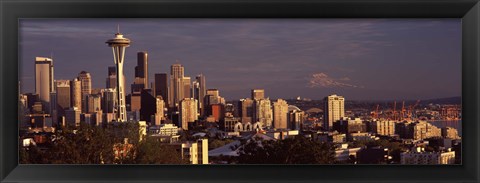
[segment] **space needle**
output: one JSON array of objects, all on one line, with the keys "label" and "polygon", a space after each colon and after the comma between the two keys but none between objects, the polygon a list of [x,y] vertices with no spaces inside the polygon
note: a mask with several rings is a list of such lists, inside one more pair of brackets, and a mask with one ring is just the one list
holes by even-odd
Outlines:
[{"label": "space needle", "polygon": [[126,122],[127,120],[126,109],[125,96],[124,81],[123,68],[125,52],[125,48],[129,46],[131,41],[123,36],[120,32],[117,26],[117,32],[113,39],[109,39],[106,43],[110,47],[112,47],[114,62],[116,65],[117,77],[116,100],[115,104],[116,113],[116,117],[118,122]]}]

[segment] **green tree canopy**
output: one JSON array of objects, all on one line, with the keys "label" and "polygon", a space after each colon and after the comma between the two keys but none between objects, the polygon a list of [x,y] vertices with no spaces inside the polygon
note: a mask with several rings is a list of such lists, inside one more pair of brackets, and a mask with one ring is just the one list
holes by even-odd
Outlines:
[{"label": "green tree canopy", "polygon": [[302,136],[296,136],[296,137],[283,140],[273,141],[274,140],[266,141],[259,141],[251,140],[242,142],[239,149],[239,156],[237,159],[239,164],[333,164],[335,159],[334,156],[334,147],[327,143],[317,142]]}]

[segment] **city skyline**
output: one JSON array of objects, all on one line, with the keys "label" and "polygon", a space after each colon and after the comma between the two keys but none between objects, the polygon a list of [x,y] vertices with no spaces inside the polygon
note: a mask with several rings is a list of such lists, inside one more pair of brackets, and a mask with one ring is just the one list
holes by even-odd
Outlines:
[{"label": "city skyline", "polygon": [[[122,33],[133,40],[131,46],[126,52],[125,65],[126,91],[130,91],[130,83],[133,83],[137,52],[146,51],[149,55],[148,78],[153,78],[156,73],[169,73],[171,64],[180,63],[185,67],[185,76],[193,78],[200,73],[206,76],[207,88],[217,88],[227,100],[235,100],[248,97],[250,89],[259,88],[266,89],[267,97],[288,99],[299,96],[308,98],[319,99],[333,92],[352,99],[419,99],[461,96],[461,36],[460,19],[424,20],[339,19],[297,20],[286,19],[274,20],[237,19],[233,20],[217,19],[159,19],[127,20],[123,19],[35,20],[20,20],[20,36],[22,93],[34,92],[33,59],[37,56],[53,56],[56,80],[73,79],[83,70],[92,74],[92,88],[105,88],[105,79],[108,75],[108,67],[114,66],[111,54],[102,42],[116,32],[116,24],[120,24]],[[142,26],[149,29],[136,29]],[[422,88],[425,83],[432,84]]]}]

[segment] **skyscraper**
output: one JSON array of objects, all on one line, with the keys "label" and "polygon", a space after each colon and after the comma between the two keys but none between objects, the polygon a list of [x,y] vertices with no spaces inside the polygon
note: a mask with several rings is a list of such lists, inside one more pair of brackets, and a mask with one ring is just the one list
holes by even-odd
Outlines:
[{"label": "skyscraper", "polygon": [[169,105],[168,100],[168,75],[165,73],[159,73],[155,74],[155,83],[154,81],[155,95],[156,97],[161,96],[162,96],[162,98],[166,104],[167,107]]},{"label": "skyscraper", "polygon": [[265,98],[265,94],[264,89],[252,89],[251,91],[251,95],[253,100],[258,100],[263,99]]},{"label": "skyscraper", "polygon": [[209,89],[206,91],[206,95],[211,95],[212,96],[219,97],[220,95],[219,94],[219,90],[217,89]]},{"label": "skyscraper", "polygon": [[59,116],[63,115],[64,110],[61,110],[60,115],[59,114],[58,104],[57,99],[57,93],[54,91],[50,93],[50,104],[49,108],[50,110],[50,114],[52,118],[52,122],[57,125],[58,123]]},{"label": "skyscraper", "polygon": [[180,102],[179,109],[179,125],[182,129],[187,130],[188,130],[188,123],[190,123],[194,122],[198,119],[197,102],[195,99],[189,98],[185,98]]},{"label": "skyscraper", "polygon": [[341,118],[345,116],[344,111],[344,97],[333,94],[328,96],[324,98],[324,122],[323,126],[325,130],[331,130],[333,123],[334,122],[341,119]]},{"label": "skyscraper", "polygon": [[184,98],[192,98],[191,89],[191,78],[189,77],[185,77],[183,78],[184,92]]},{"label": "skyscraper", "polygon": [[127,120],[126,111],[125,96],[124,81],[123,68],[125,52],[125,48],[129,46],[130,44],[130,40],[126,38],[124,38],[122,34],[118,30],[114,38],[107,41],[108,46],[112,47],[114,58],[114,63],[116,64],[117,72],[117,86],[116,90],[117,94],[117,103],[116,101],[117,109],[117,121],[124,122]]},{"label": "skyscraper", "polygon": [[91,95],[87,95],[87,113],[95,113],[97,111],[101,111],[102,107],[101,106],[101,95],[97,94],[89,94]]},{"label": "skyscraper", "polygon": [[117,83],[116,68],[114,67],[108,67],[108,75],[106,81],[106,88],[116,88],[117,86],[116,81]]},{"label": "skyscraper", "polygon": [[170,107],[174,107],[178,105],[180,101],[184,98],[184,83],[183,85],[184,77],[184,67],[180,64],[173,64],[171,67],[171,75],[170,80],[171,78],[170,86],[171,96]]},{"label": "skyscraper", "polygon": [[76,77],[74,80],[70,81],[71,95],[71,107],[75,107],[79,109],[83,108],[82,107],[82,100],[81,85],[81,81],[79,81]]},{"label": "skyscraper", "polygon": [[54,92],[54,84],[53,80],[54,78],[53,61],[51,58],[43,57],[36,57],[35,60],[35,94],[38,94],[39,98],[39,100],[46,109],[45,112],[50,112],[47,106],[49,106],[50,100],[50,92]]},{"label": "skyscraper", "polygon": [[136,77],[134,82],[135,83],[131,85],[131,89],[130,104],[130,111],[139,111],[141,107],[141,94],[145,87],[146,86],[142,83],[144,79]]},{"label": "skyscraper", "polygon": [[103,92],[102,107],[103,113],[114,113],[115,109],[115,102],[116,100],[115,89],[111,88],[106,88],[108,89],[104,89]]},{"label": "skyscraper", "polygon": [[192,82],[191,89],[191,94],[192,96],[190,97],[195,99],[199,102],[198,106],[198,110],[201,116],[203,116],[203,114],[201,110],[202,108],[200,104],[204,102],[202,101],[200,101],[200,95],[199,97],[200,91],[200,87],[198,81],[196,81],[196,80]]},{"label": "skyscraper", "polygon": [[253,123],[254,107],[254,102],[253,100],[249,98],[244,98],[246,99],[240,99],[239,104],[240,102],[239,109],[240,109],[239,114],[241,118],[242,123],[246,124],[247,123]]},{"label": "skyscraper", "polygon": [[79,126],[80,124],[80,116],[81,112],[80,109],[74,107],[65,111],[65,122],[70,126]]},{"label": "skyscraper", "polygon": [[225,108],[223,104],[214,104],[210,106],[211,110],[211,118],[212,116],[215,122],[220,122],[225,116]]},{"label": "skyscraper", "polygon": [[288,109],[288,105],[286,101],[282,99],[277,99],[277,101],[273,103],[273,114],[274,128],[279,129],[287,129],[287,123]]},{"label": "skyscraper", "polygon": [[78,80],[82,81],[81,82],[81,86],[82,104],[82,110],[81,108],[82,113],[86,113],[87,109],[86,110],[87,104],[87,95],[91,94],[91,77],[90,73],[89,73],[85,71],[81,71],[78,75]]},{"label": "skyscraper", "polygon": [[287,127],[292,130],[301,130],[305,119],[305,115],[304,111],[300,110],[298,107],[294,106],[289,106],[288,118],[288,122]]},{"label": "skyscraper", "polygon": [[152,117],[155,115],[156,111],[156,98],[153,93],[151,89],[143,89],[140,96],[141,99],[140,104],[141,102],[140,113],[140,120],[142,121],[151,122]]},{"label": "skyscraper", "polygon": [[[131,86],[130,109],[130,111],[140,111],[142,107],[142,100],[143,102],[142,96],[143,90],[147,89],[148,87],[148,54],[145,52],[138,52],[137,55],[137,65],[135,68],[135,77],[134,82]],[[150,118],[141,115],[141,120],[146,121],[150,121]],[[145,108],[141,110],[145,111]],[[153,99],[154,101],[154,96]]]},{"label": "skyscraper", "polygon": [[158,126],[159,125],[160,125],[162,120],[164,120],[164,113],[165,103],[162,97],[163,96],[157,96],[156,99],[156,110],[155,115],[154,124]]},{"label": "skyscraper", "polygon": [[70,108],[71,104],[71,97],[70,81],[68,80],[56,80],[55,82],[55,86],[57,101],[57,106],[59,106],[59,108],[64,110]]},{"label": "skyscraper", "polygon": [[148,88],[148,53],[145,51],[141,52],[138,52],[137,55],[137,65],[135,68],[135,78],[139,78],[142,80],[137,84],[144,84],[144,88]]},{"label": "skyscraper", "polygon": [[219,95],[219,90],[217,89],[208,89],[206,92],[205,99],[204,97],[205,114],[204,114],[205,116],[212,115],[212,105],[219,104],[225,104],[225,99]]},{"label": "skyscraper", "polygon": [[254,118],[255,116],[254,122],[259,122],[264,127],[272,127],[273,116],[272,112],[271,101],[268,99],[270,98],[267,98],[263,99],[255,100],[255,113]]},{"label": "skyscraper", "polygon": [[206,93],[206,80],[204,75],[202,74],[196,76],[196,81],[198,84],[198,95],[196,99],[199,101],[199,105],[200,113],[203,117],[204,114],[204,108],[205,108],[204,104],[204,100]]}]

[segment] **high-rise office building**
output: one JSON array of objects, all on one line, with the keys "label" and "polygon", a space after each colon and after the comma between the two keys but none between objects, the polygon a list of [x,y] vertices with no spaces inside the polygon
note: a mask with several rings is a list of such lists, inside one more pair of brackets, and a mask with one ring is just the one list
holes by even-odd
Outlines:
[{"label": "high-rise office building", "polygon": [[292,130],[301,130],[303,124],[305,119],[305,115],[304,111],[301,111],[298,107],[294,106],[290,107],[289,105],[288,122],[288,128]]},{"label": "high-rise office building", "polygon": [[138,52],[137,57],[138,55],[137,62],[137,66],[135,66],[135,78],[132,85],[131,84],[132,96],[136,94],[141,94],[143,89],[149,88],[148,87],[148,76],[145,74],[148,74],[148,70],[147,65],[148,64],[147,57],[147,53],[145,52]]},{"label": "high-rise office building", "polygon": [[114,88],[106,88],[108,89],[104,89],[103,92],[102,107],[103,113],[114,113],[115,109],[115,105],[116,97],[115,93],[116,93]]},{"label": "high-rise office building", "polygon": [[134,112],[136,111],[140,111],[141,107],[141,93],[139,94],[132,94],[130,97],[130,110],[128,110]]},{"label": "high-rise office building", "polygon": [[178,122],[180,127],[185,130],[188,130],[188,123],[190,123],[194,122],[198,119],[197,102],[195,99],[189,98],[185,98],[180,102],[179,109],[179,122]]},{"label": "high-rise office building", "polygon": [[152,117],[155,115],[156,111],[156,98],[153,93],[151,89],[143,89],[140,96],[141,100],[140,115],[140,120],[142,121],[151,122]]},{"label": "high-rise office building", "polygon": [[341,119],[341,118],[345,116],[344,109],[344,101],[345,101],[344,97],[333,94],[328,96],[324,98],[324,122],[323,126],[325,130],[331,130],[333,126],[333,122],[334,122]]},{"label": "high-rise office building", "polygon": [[74,80],[70,81],[71,95],[71,107],[75,107],[79,109],[83,108],[82,107],[82,100],[81,85],[81,81],[79,81],[76,77]]},{"label": "high-rise office building", "polygon": [[207,116],[212,115],[212,105],[222,104],[223,106],[225,103],[225,99],[219,95],[219,90],[217,89],[207,89],[206,94],[204,98],[204,102],[205,110],[204,115]]},{"label": "high-rise office building", "polygon": [[28,93],[26,94],[27,98],[27,107],[28,107],[30,112],[32,113],[33,112],[32,108],[35,103],[38,102],[39,102],[39,96],[38,94]]},{"label": "high-rise office building", "polygon": [[277,99],[277,101],[273,103],[273,114],[274,128],[279,129],[287,129],[287,123],[288,109],[288,105],[286,101],[282,99]]},{"label": "high-rise office building", "polygon": [[55,86],[57,101],[57,106],[61,109],[66,109],[70,108],[71,104],[71,97],[70,81],[68,80],[56,80],[55,82]]},{"label": "high-rise office building", "polygon": [[169,105],[168,102],[169,97],[168,90],[168,75],[165,73],[158,73],[156,74],[155,75],[154,88],[156,98],[158,96],[162,96],[162,98],[167,106]]},{"label": "high-rise office building", "polygon": [[101,102],[101,95],[97,94],[89,94],[91,95],[87,95],[87,113],[95,113],[97,111],[101,111],[102,107]]},{"label": "high-rise office building", "polygon": [[80,124],[80,116],[81,112],[80,109],[74,107],[65,111],[65,122],[70,126],[79,126]]},{"label": "high-rise office building", "polygon": [[252,89],[251,92],[251,98],[254,100],[258,100],[263,99],[265,98],[265,94],[264,89]]},{"label": "high-rise office building", "polygon": [[114,67],[108,67],[108,75],[106,81],[106,88],[116,88],[117,86],[116,81],[117,83],[117,79],[116,68]]},{"label": "high-rise office building", "polygon": [[81,108],[82,113],[86,113],[87,109],[87,96],[91,94],[92,84],[91,86],[92,81],[91,80],[91,74],[85,71],[81,71],[78,75],[78,80],[82,81],[81,82],[81,86],[82,102],[82,110]]},{"label": "high-rise office building", "polygon": [[184,77],[183,79],[184,91],[183,89],[184,93],[184,98],[193,98],[191,92],[192,92],[191,89],[191,78],[189,77]]},{"label": "high-rise office building", "polygon": [[92,88],[91,93],[92,94],[96,94],[103,95],[103,93],[101,92],[103,92],[102,88]]},{"label": "high-rise office building", "polygon": [[211,115],[213,118],[215,122],[220,122],[225,116],[225,108],[223,104],[213,104],[210,106],[211,110]]},{"label": "high-rise office building", "polygon": [[133,84],[131,86],[130,106],[130,111],[139,111],[141,107],[141,94],[144,89],[144,84],[142,84],[136,83],[139,81],[137,77],[136,79],[137,81]]},{"label": "high-rise office building", "polygon": [[114,59],[114,63],[116,64],[117,82],[117,89],[116,87],[117,97],[116,96],[117,101],[116,103],[117,109],[117,113],[116,111],[117,117],[117,121],[121,122],[125,122],[127,119],[126,109],[125,90],[124,86],[125,84],[124,79],[123,68],[125,52],[125,48],[129,46],[130,44],[130,40],[126,38],[124,38],[122,34],[118,31],[115,35],[115,38],[111,39],[106,42],[110,47],[112,47]]},{"label": "high-rise office building", "polygon": [[219,90],[217,89],[210,89],[206,90],[206,95],[210,95],[215,97],[219,97],[220,95],[219,94]]},{"label": "high-rise office building", "polygon": [[[135,77],[134,82],[131,86],[130,109],[130,111],[146,111],[146,109],[142,109],[142,100],[143,102],[142,96],[143,90],[147,89],[148,87],[148,54],[145,52],[138,52],[137,55],[137,65],[135,68]],[[146,121],[150,121],[150,117],[148,116],[143,116],[141,113],[141,120]],[[151,103],[154,103],[154,96],[149,98],[153,98]]]},{"label": "high-rise office building", "polygon": [[173,64],[171,67],[170,87],[171,95],[170,107],[174,107],[178,105],[180,101],[184,98],[184,83],[183,85],[184,77],[184,67],[180,64]]},{"label": "high-rise office building", "polygon": [[60,108],[57,101],[57,93],[54,91],[50,93],[50,107],[49,105],[50,113],[51,118],[52,116],[52,121],[54,124],[58,124],[58,120],[60,116],[64,116],[64,111],[62,108],[59,112],[59,108]]},{"label": "high-rise office building", "polygon": [[253,100],[249,98],[244,98],[246,99],[240,99],[239,103],[239,114],[241,118],[242,123],[246,124],[247,123],[254,123],[253,120],[255,112],[254,111],[254,102]]},{"label": "high-rise office building", "polygon": [[195,99],[199,102],[198,106],[198,110],[200,114],[200,116],[203,116],[201,104],[202,103],[205,101],[201,100],[200,99],[200,86],[199,84],[196,80],[192,82],[191,90],[191,94],[192,96],[190,97]]},{"label": "high-rise office building", "polygon": [[142,80],[137,84],[144,84],[144,88],[148,88],[148,53],[145,51],[141,52],[138,52],[137,55],[137,65],[135,68],[135,78],[139,78]]},{"label": "high-rise office building", "polygon": [[[35,60],[35,94],[39,95],[39,100],[42,104],[45,107],[50,105],[50,93],[54,91],[54,72],[53,61],[51,58],[43,57],[36,57]],[[48,108],[44,111],[46,112],[50,112]]]},{"label": "high-rise office building", "polygon": [[196,76],[196,83],[198,83],[198,90],[196,98],[199,103],[200,114],[203,116],[204,114],[204,108],[205,108],[204,104],[204,100],[206,93],[206,80],[204,75],[202,74]]},{"label": "high-rise office building", "polygon": [[154,122],[157,126],[161,124],[162,120],[164,120],[164,115],[165,103],[162,97],[163,96],[157,96],[156,99],[156,109]]},{"label": "high-rise office building", "polygon": [[254,122],[259,122],[264,127],[268,127],[266,128],[272,127],[273,115],[271,104],[271,102],[269,98],[264,98],[266,99],[261,99],[255,100],[255,113],[254,118],[255,116]]},{"label": "high-rise office building", "polygon": [[225,111],[225,116],[228,117],[238,117],[237,108],[238,107],[234,105],[236,104],[230,103],[228,103],[224,105],[225,110],[224,113]]}]

